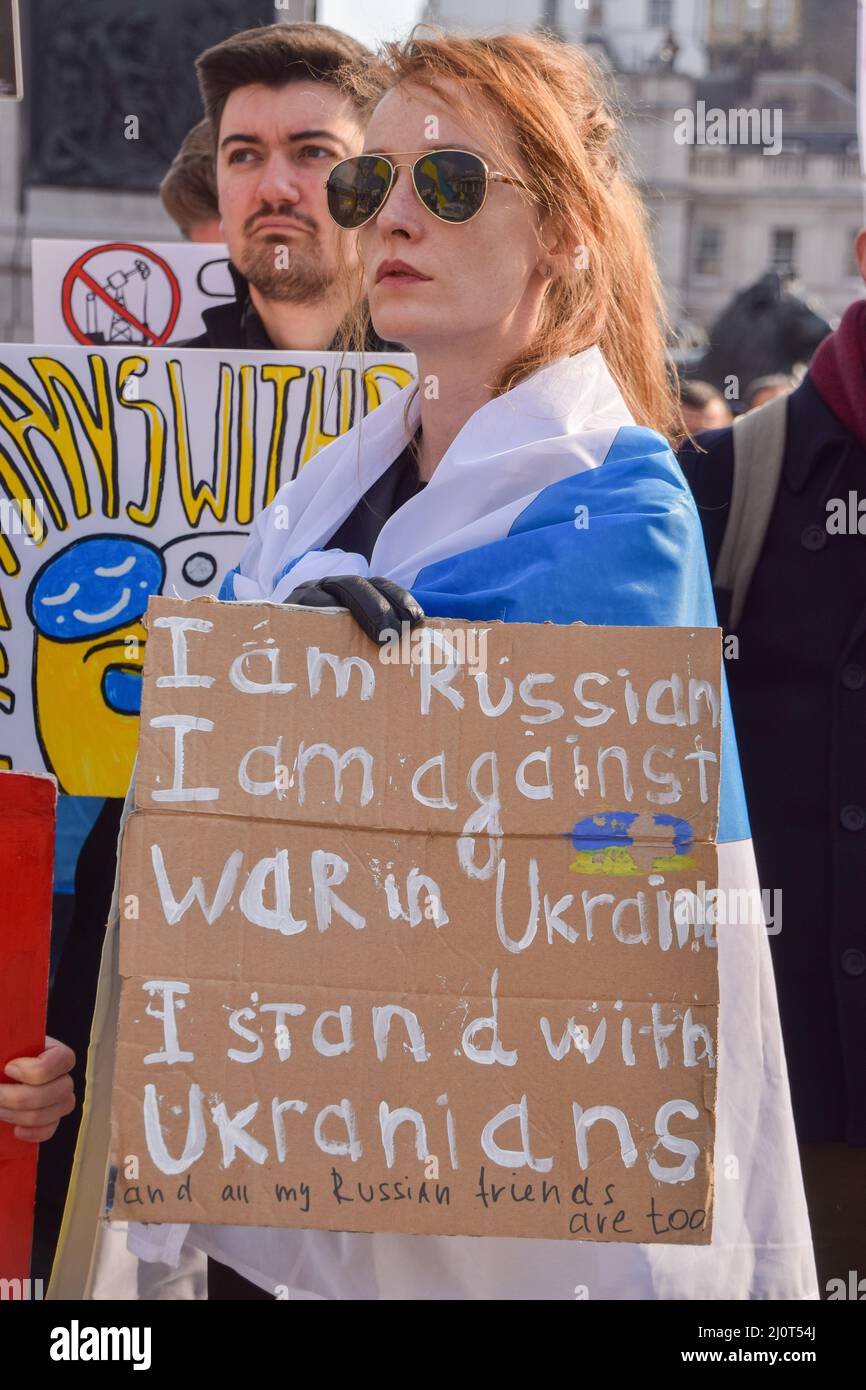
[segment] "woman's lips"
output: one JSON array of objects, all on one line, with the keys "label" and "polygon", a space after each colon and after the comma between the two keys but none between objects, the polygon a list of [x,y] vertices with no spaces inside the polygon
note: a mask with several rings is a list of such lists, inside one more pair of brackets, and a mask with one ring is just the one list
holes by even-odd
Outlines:
[{"label": "woman's lips", "polygon": [[387,282],[394,284],[415,283],[427,281],[431,278],[426,276],[404,263],[396,262],[383,262],[376,276],[376,284]]}]

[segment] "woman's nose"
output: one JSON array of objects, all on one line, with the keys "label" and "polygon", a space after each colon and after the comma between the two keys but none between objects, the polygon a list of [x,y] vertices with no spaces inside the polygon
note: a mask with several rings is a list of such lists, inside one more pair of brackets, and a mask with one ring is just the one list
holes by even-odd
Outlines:
[{"label": "woman's nose", "polygon": [[413,186],[411,167],[402,165],[396,168],[393,182],[385,203],[378,215],[380,229],[384,232],[400,229],[415,230],[419,220],[418,215],[422,210]]}]

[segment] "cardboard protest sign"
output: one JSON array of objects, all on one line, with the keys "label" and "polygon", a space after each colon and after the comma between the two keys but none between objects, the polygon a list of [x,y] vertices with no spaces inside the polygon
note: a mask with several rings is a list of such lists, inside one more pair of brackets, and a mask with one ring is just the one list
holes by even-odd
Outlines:
[{"label": "cardboard protest sign", "polygon": [[[6,1083],[5,1065],[14,1058],[40,1055],[44,1049],[49,966],[54,827],[56,788],[51,778],[5,772],[0,773],[0,881],[3,893],[3,910],[0,914],[0,1078]],[[29,1273],[38,1152],[38,1145],[15,1137],[13,1124],[1,1123],[0,1128],[0,1279],[26,1279]]]},{"label": "cardboard protest sign", "polygon": [[35,238],[32,242],[33,336],[40,343],[155,347],[197,336],[203,331],[203,310],[233,298],[235,293],[228,269],[228,252],[220,243],[156,242],[110,242]]},{"label": "cardboard protest sign", "polygon": [[393,354],[275,353],[61,348],[3,345],[0,353],[0,767],[55,774],[63,794],[124,796],[134,759],[145,634],[142,620],[149,594],[213,594],[242,551],[254,517],[315,453],[412,378],[413,357]]},{"label": "cardboard protest sign", "polygon": [[304,1226],[324,1229],[705,1243],[711,1235],[718,986],[716,939],[703,895],[716,885],[721,663],[719,631],[437,622],[379,653],[347,615],[259,604],[182,603],[152,599],[135,801],[122,841],[120,967],[123,979],[113,1108],[114,1219]]}]

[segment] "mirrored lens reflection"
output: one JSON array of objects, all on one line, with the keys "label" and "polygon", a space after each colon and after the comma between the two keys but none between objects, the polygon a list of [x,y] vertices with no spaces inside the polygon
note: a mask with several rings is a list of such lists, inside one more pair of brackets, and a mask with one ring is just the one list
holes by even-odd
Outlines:
[{"label": "mirrored lens reflection", "polygon": [[471,154],[445,151],[432,153],[417,162],[414,171],[415,185],[420,197],[429,210],[444,220],[456,222],[464,221],[475,214],[483,204],[486,184],[485,170],[480,160]]},{"label": "mirrored lens reflection", "polygon": [[370,219],[382,204],[389,188],[392,169],[386,160],[369,156],[362,156],[341,163],[331,174],[328,181],[328,205],[332,216],[342,227],[355,227]]},{"label": "mirrored lens reflection", "polygon": [[[415,162],[413,169],[414,186],[423,204],[440,219],[451,222],[463,222],[475,215],[483,205],[486,189],[486,172],[481,159],[469,153],[446,151],[432,151]],[[343,228],[356,228],[371,219],[383,204],[391,186],[392,166],[386,158],[372,155],[363,155],[342,162],[332,171],[327,183],[329,209],[334,220]]]}]

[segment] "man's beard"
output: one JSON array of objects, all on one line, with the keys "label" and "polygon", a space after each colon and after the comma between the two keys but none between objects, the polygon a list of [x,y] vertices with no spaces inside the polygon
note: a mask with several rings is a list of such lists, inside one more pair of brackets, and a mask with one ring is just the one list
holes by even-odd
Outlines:
[{"label": "man's beard", "polygon": [[[254,286],[265,299],[285,303],[314,303],[322,300],[333,286],[336,278],[335,270],[326,265],[318,239],[314,238],[302,247],[288,246],[276,236],[258,244],[245,246],[238,268],[250,284]],[[282,267],[277,265],[278,259],[288,259],[288,266]],[[288,252],[288,256],[280,255],[281,249]]]}]

